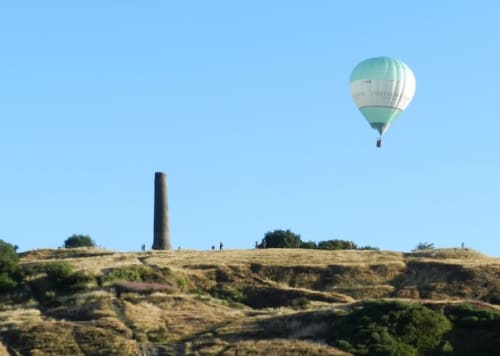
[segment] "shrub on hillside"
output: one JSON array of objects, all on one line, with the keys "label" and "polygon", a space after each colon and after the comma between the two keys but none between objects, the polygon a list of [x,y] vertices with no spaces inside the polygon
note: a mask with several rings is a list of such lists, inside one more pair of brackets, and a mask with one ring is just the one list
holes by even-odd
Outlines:
[{"label": "shrub on hillside", "polygon": [[455,325],[463,327],[468,327],[476,329],[485,328],[500,330],[500,312],[495,310],[483,309],[474,306],[470,304],[462,304],[464,305],[453,306],[449,306],[445,309],[445,313],[448,317]]},{"label": "shrub on hillside", "polygon": [[64,245],[65,248],[90,247],[95,247],[95,243],[90,236],[86,235],[82,235],[74,234],[73,235],[69,237],[65,240]]},{"label": "shrub on hillside", "polygon": [[286,230],[275,230],[271,232],[267,232],[264,237],[262,242],[259,247],[270,248],[298,248],[301,246],[302,242],[299,234],[294,233],[288,229]]},{"label": "shrub on hillside", "polygon": [[420,251],[425,250],[434,249],[435,247],[433,243],[423,242],[419,242],[416,247],[413,251]]},{"label": "shrub on hillside", "polygon": [[0,240],[0,292],[9,290],[16,287],[23,279],[23,273],[21,268],[19,264],[19,258],[16,252],[16,247],[13,245],[2,240]]},{"label": "shrub on hillside", "polygon": [[500,312],[491,308],[487,308],[469,304],[462,304],[460,305],[450,304],[443,307],[439,307],[447,318],[452,322],[454,326],[452,331],[446,335],[447,342],[454,351],[452,354],[457,356],[468,355],[474,355],[478,356],[485,355],[491,355],[493,350],[500,350]]},{"label": "shrub on hillside", "polygon": [[409,304],[397,302],[367,302],[346,316],[333,331],[334,344],[338,347],[358,355],[416,355],[438,352],[442,349],[442,338],[452,327],[450,321],[443,315],[419,304]]},{"label": "shrub on hillside", "polygon": [[44,266],[44,269],[48,279],[55,283],[58,283],[69,277],[73,271],[72,267],[69,263],[62,261],[55,261],[57,262],[52,262]]},{"label": "shrub on hillside", "polygon": [[118,296],[123,292],[138,293],[150,293],[159,290],[184,290],[188,288],[188,283],[184,277],[176,275],[169,267],[161,268],[153,268],[141,265],[135,266],[121,267],[105,270],[102,276],[97,277],[97,284],[100,286],[114,286]]},{"label": "shrub on hillside", "polygon": [[336,239],[333,240],[321,241],[318,244],[318,249],[329,250],[338,250],[351,249],[355,249],[357,248],[356,244],[351,241]]},{"label": "shrub on hillside", "polygon": [[317,245],[316,242],[312,241],[307,241],[309,242],[302,242],[300,246],[300,248],[307,249],[317,249]]},{"label": "shrub on hillside", "polygon": [[161,283],[169,280],[173,278],[173,272],[168,268],[166,268],[155,270],[149,267],[143,266],[130,266],[128,267],[120,267],[108,270],[104,274],[101,278],[102,283],[108,282],[119,281],[133,281],[154,282]]},{"label": "shrub on hillside", "polygon": [[77,271],[75,272],[70,264],[64,261],[57,261],[48,264],[45,266],[45,270],[50,287],[57,289],[60,291],[75,291],[84,290],[89,282],[94,281],[94,276],[88,274],[82,271]]},{"label": "shrub on hillside", "polygon": [[213,289],[212,293],[216,298],[226,300],[233,302],[241,302],[245,300],[245,296],[242,291],[236,289],[229,286],[220,286]]},{"label": "shrub on hillside", "polygon": [[364,246],[357,247],[358,250],[372,250],[379,251],[380,249],[380,248],[368,245]]},{"label": "shrub on hillside", "polygon": [[45,304],[50,304],[56,301],[58,295],[76,292],[87,289],[89,283],[95,283],[95,276],[82,271],[74,271],[71,265],[64,261],[55,261],[41,266],[34,271],[45,273],[45,277],[31,279],[29,284],[36,298],[41,302]]}]

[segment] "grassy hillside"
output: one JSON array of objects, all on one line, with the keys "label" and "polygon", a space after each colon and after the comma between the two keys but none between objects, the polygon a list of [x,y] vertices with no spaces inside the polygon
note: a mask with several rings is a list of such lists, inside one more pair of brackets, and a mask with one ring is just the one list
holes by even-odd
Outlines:
[{"label": "grassy hillside", "polygon": [[[211,354],[216,355],[273,354],[302,355],[389,354],[389,350],[399,350],[399,354],[488,354],[488,350],[500,349],[500,260],[466,249],[439,249],[406,254],[385,251],[274,249],[211,251],[155,251],[128,253],[84,248],[30,251],[22,254],[21,259],[26,282],[16,290],[2,295],[0,307],[0,355],[156,355]],[[431,330],[426,335],[419,330]]]}]

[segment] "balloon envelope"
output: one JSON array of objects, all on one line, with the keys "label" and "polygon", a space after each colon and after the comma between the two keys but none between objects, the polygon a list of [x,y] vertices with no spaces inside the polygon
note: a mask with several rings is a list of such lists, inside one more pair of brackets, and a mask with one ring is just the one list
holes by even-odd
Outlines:
[{"label": "balloon envelope", "polygon": [[399,60],[388,57],[377,57],[365,60],[358,64],[354,69],[350,78],[350,89],[354,102],[373,128],[382,136],[402,111],[404,111],[414,96],[416,85],[415,77],[412,71],[406,64]]}]

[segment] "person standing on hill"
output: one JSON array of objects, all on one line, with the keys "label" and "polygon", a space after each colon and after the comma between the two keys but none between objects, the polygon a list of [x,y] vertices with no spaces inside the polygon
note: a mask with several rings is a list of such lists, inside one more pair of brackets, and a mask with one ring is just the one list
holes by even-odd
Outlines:
[{"label": "person standing on hill", "polygon": [[224,250],[223,249],[223,244],[224,243],[220,242],[220,251]]}]

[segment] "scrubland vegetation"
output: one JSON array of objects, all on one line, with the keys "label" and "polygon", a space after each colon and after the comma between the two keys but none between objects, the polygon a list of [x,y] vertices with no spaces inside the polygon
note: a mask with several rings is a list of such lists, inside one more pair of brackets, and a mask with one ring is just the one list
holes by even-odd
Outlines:
[{"label": "scrubland vegetation", "polygon": [[247,354],[326,355],[489,355],[500,348],[500,260],[466,249],[432,249],[403,253],[366,249],[313,249],[297,248],[209,251],[153,251],[123,253],[94,248],[63,248],[29,251],[19,255],[7,253],[3,280],[11,279],[1,292],[0,315],[0,351],[13,355],[243,355]]}]

